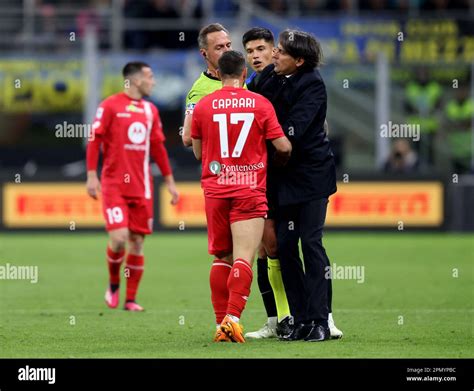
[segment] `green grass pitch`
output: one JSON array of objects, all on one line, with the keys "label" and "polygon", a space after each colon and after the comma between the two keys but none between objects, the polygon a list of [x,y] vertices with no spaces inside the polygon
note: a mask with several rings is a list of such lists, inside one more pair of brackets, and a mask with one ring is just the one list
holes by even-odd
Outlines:
[{"label": "green grass pitch", "polygon": [[[325,245],[332,263],[339,265],[359,265],[365,267],[365,280],[362,284],[354,280],[334,280],[334,316],[338,327],[344,331],[344,339],[322,343],[292,342],[288,343],[275,340],[250,341],[245,344],[216,344],[211,342],[215,328],[208,283],[208,275],[211,259],[207,254],[207,240],[205,234],[172,233],[156,233],[146,239],[146,267],[138,300],[147,310],[143,313],[130,313],[106,308],[103,299],[107,278],[104,250],[106,241],[105,233],[87,234],[72,232],[64,234],[0,234],[0,264],[39,266],[39,282],[33,285],[28,281],[0,280],[0,357],[171,357],[213,358],[218,357],[299,357],[376,358],[403,357],[473,357],[473,268],[474,241],[471,235],[434,233],[401,233],[350,233],[330,232],[325,235]],[[266,319],[255,277],[251,295],[241,321],[246,331],[258,329]]]}]

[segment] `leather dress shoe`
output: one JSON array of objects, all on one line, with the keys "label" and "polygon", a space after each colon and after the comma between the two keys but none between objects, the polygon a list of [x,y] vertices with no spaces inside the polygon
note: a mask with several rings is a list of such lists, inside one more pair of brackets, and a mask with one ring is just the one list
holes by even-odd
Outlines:
[{"label": "leather dress shoe", "polygon": [[291,331],[289,334],[283,335],[280,339],[280,340],[287,341],[293,341],[302,340],[306,338],[314,326],[310,324],[309,325],[300,323],[293,326]]},{"label": "leather dress shoe", "polygon": [[304,339],[305,341],[312,342],[319,342],[323,341],[331,339],[330,338],[330,331],[328,327],[324,327],[323,325],[314,325],[310,332],[307,335]]}]

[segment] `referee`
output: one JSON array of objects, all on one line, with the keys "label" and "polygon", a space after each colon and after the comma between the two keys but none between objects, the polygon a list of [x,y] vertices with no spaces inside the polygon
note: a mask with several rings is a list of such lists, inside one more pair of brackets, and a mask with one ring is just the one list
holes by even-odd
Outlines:
[{"label": "referee", "polygon": [[[321,62],[322,52],[319,44],[314,37],[307,33],[295,30],[285,30],[279,34],[279,42],[273,56],[274,66],[267,67],[260,76],[258,92],[270,99],[274,106],[280,123],[292,144],[293,154],[287,166],[278,169],[277,180],[278,203],[277,214],[277,240],[283,280],[294,323],[289,332],[281,338],[285,340],[325,341],[331,337],[328,321],[332,297],[331,281],[325,278],[329,261],[322,243],[322,235],[327,209],[328,197],[336,191],[335,163],[324,126],[326,117],[327,97],[324,83],[317,69]],[[301,239],[304,267],[299,255],[299,243]],[[336,329],[340,333],[332,337],[340,337],[343,333]]]},{"label": "referee", "polygon": [[201,73],[200,77],[195,81],[191,89],[186,96],[186,109],[183,127],[182,139],[184,146],[188,147],[192,146],[191,131],[192,116],[194,108],[201,98],[221,88],[222,84],[217,72],[218,66],[218,61],[224,52],[231,50],[231,41],[229,31],[222,25],[218,23],[213,23],[203,27],[199,32],[198,39],[199,50],[207,65],[207,69]]}]

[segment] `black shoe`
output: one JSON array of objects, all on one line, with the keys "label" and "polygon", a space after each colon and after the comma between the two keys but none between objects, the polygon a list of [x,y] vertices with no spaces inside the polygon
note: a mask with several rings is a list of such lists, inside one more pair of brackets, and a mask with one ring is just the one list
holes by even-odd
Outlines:
[{"label": "black shoe", "polygon": [[308,325],[300,323],[301,324],[294,325],[290,333],[281,337],[280,336],[280,340],[287,341],[293,341],[302,340],[308,336],[313,327],[312,323]]},{"label": "black shoe", "polygon": [[276,328],[276,333],[278,337],[282,337],[286,335],[289,335],[294,327],[294,320],[292,316],[286,316],[282,321],[277,323]]},{"label": "black shoe", "polygon": [[330,331],[328,327],[325,327],[321,325],[315,325],[309,333],[304,340],[310,342],[318,342],[328,340],[330,339]]}]

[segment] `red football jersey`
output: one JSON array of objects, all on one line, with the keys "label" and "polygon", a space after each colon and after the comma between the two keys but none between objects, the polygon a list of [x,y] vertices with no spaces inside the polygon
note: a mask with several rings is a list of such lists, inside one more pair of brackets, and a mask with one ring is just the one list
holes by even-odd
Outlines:
[{"label": "red football jersey", "polygon": [[226,86],[201,99],[194,109],[192,123],[191,138],[202,140],[202,173],[201,182],[206,196],[220,198],[245,198],[264,193],[266,189],[267,155],[266,141],[285,136],[278,121],[273,106],[265,97],[242,88]]},{"label": "red football jersey", "polygon": [[152,196],[152,177],[150,169],[150,144],[159,141],[163,142],[165,139],[158,110],[154,105],[144,100],[134,100],[122,92],[109,97],[102,102],[97,110],[95,120],[92,127],[94,136],[101,134],[103,142],[103,166],[101,178],[102,189],[104,193],[113,192],[129,197],[143,197],[149,200]]}]

